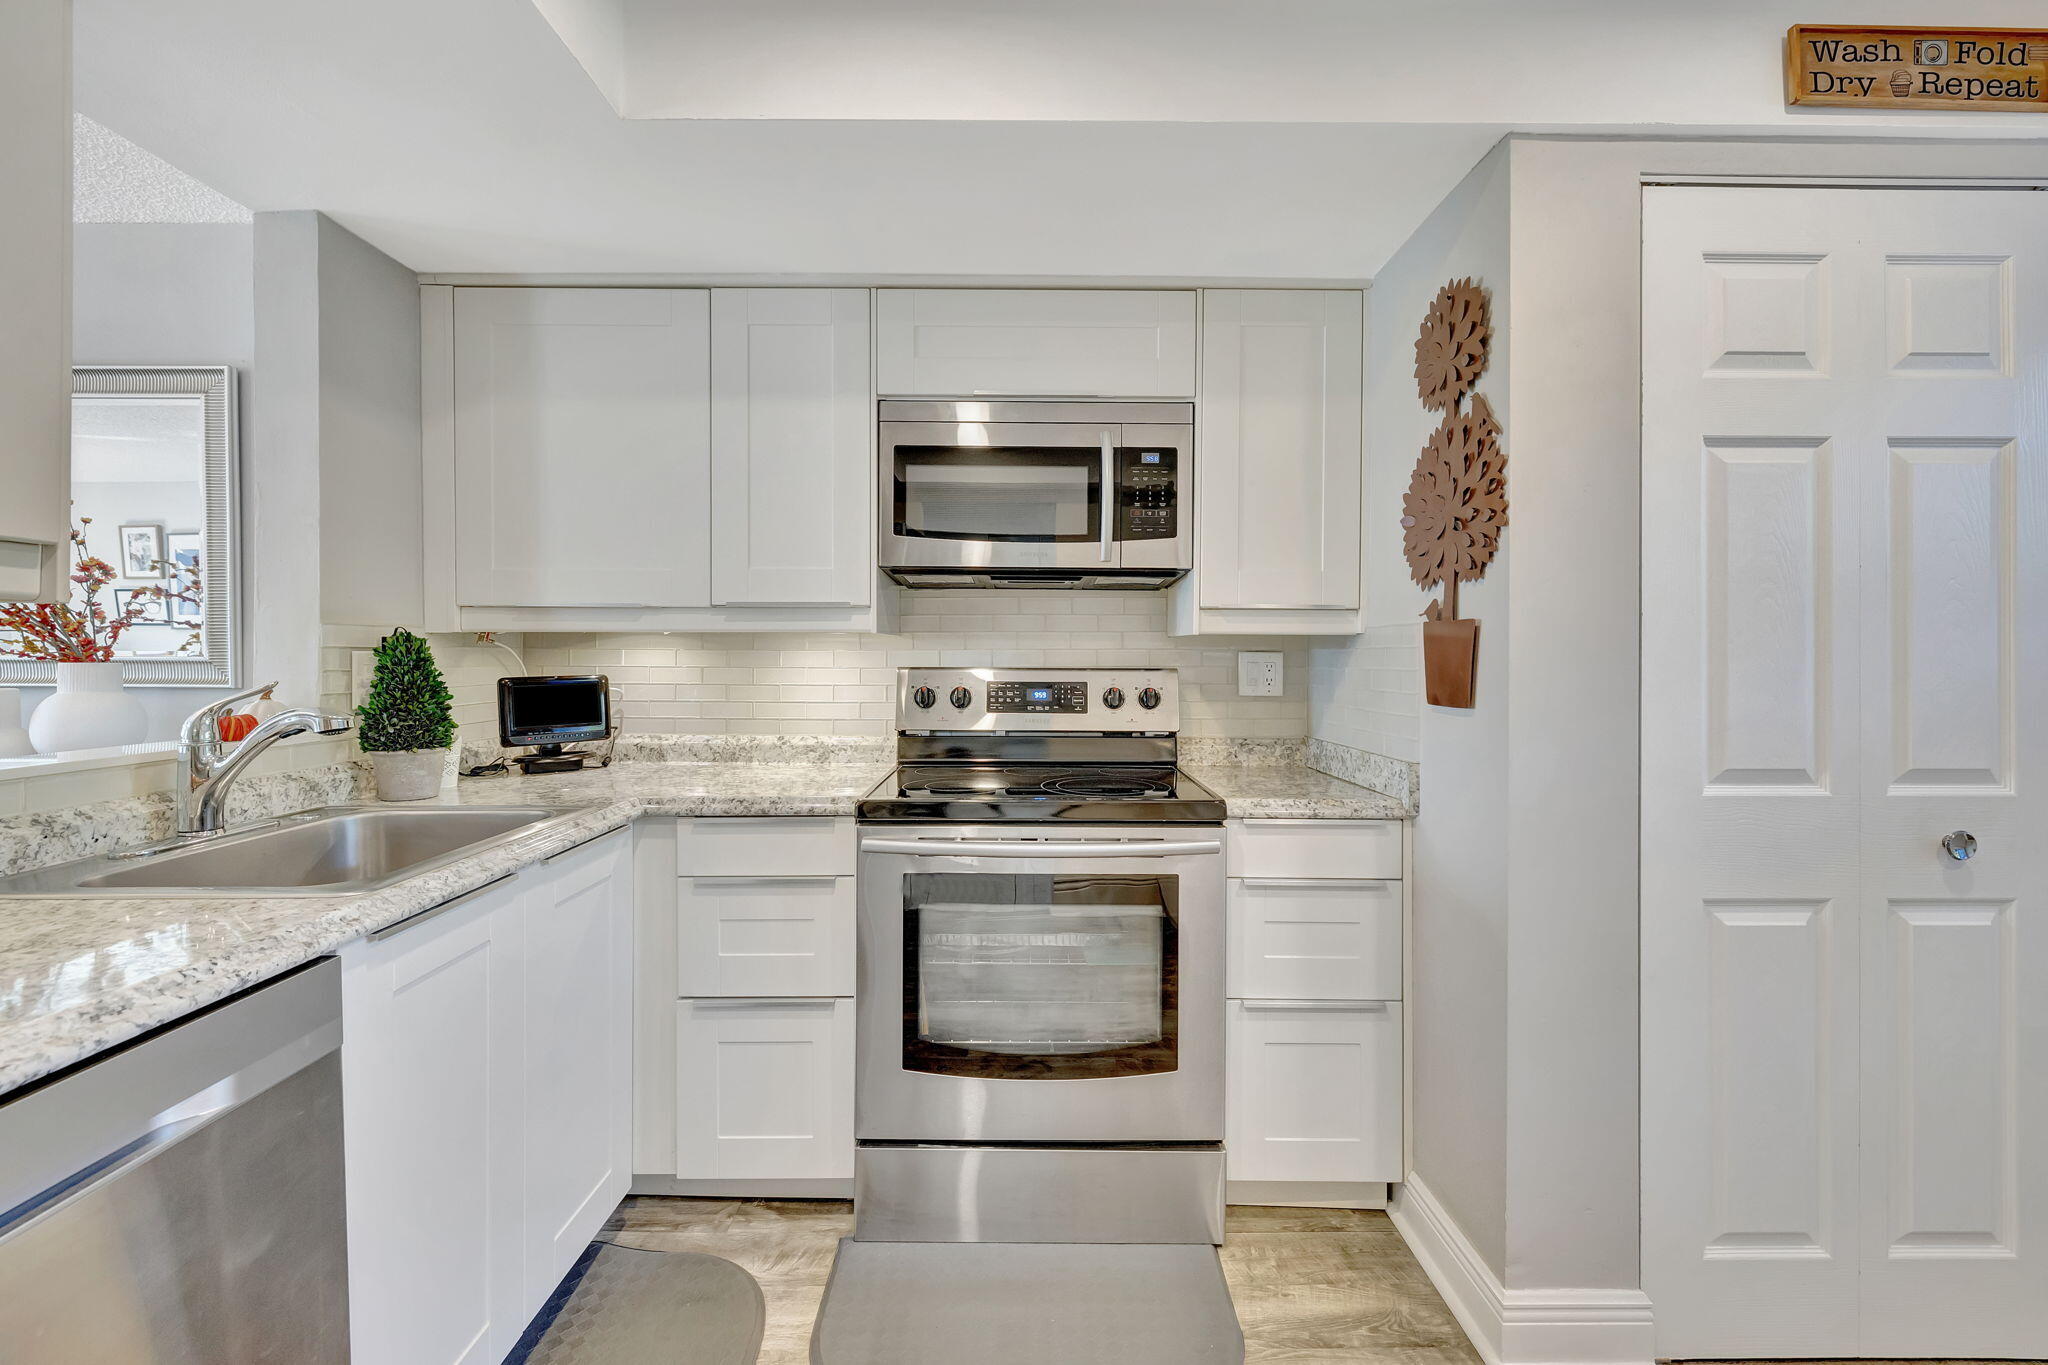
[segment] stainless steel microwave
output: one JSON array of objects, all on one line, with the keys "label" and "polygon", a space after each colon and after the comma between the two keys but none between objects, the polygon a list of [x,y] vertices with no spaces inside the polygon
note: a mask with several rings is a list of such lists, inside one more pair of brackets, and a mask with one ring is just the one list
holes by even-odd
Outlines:
[{"label": "stainless steel microwave", "polygon": [[1193,404],[1164,402],[884,400],[879,405],[879,566],[896,581],[912,587],[1048,587],[1102,589],[1153,589],[1175,581],[1190,568]]}]

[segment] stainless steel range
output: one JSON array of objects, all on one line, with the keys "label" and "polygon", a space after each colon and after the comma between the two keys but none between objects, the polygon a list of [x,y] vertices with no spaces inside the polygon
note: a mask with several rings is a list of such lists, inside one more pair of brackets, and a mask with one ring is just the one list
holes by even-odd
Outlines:
[{"label": "stainless steel range", "polygon": [[1222,1236],[1224,959],[1222,801],[1177,770],[1178,682],[1172,670],[903,669],[898,678],[899,769],[861,803],[856,1239],[883,1241],[1215,1243]]}]

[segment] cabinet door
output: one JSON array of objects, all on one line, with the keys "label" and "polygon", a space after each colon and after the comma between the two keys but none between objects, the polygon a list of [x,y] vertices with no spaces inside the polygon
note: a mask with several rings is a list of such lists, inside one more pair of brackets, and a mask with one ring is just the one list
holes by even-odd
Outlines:
[{"label": "cabinet door", "polygon": [[537,1309],[602,1226],[631,1183],[632,1022],[629,834],[618,832],[545,864],[525,900],[524,1063],[526,1303]]},{"label": "cabinet door", "polygon": [[1360,530],[1363,298],[1357,291],[1211,291],[1203,294],[1203,371],[1198,433],[1199,603],[1202,607],[1357,608],[1361,589]]},{"label": "cabinet door", "polygon": [[676,1176],[685,1180],[850,1178],[853,1172],[853,1002],[849,1000],[700,1000],[680,1000],[677,1010]]},{"label": "cabinet door", "polygon": [[456,598],[461,606],[701,606],[709,604],[709,298],[704,290],[462,288],[455,291]]},{"label": "cabinet door", "polygon": [[689,997],[850,997],[854,992],[854,881],[853,877],[685,877],[680,884],[677,942],[679,993]]},{"label": "cabinet door", "polygon": [[525,1325],[519,1186],[522,1164],[519,972],[522,886],[514,879],[383,941],[353,945],[344,951],[344,1114],[353,1359],[375,1365],[476,1365],[501,1359]]},{"label": "cabinet door", "polygon": [[872,523],[874,414],[871,402],[869,292],[862,289],[721,289],[712,294],[712,602],[719,605],[868,603],[873,589]]},{"label": "cabinet door", "polygon": [[1402,884],[1392,881],[1233,880],[1229,881],[1229,993],[1232,998],[1378,1001],[1402,997]]},{"label": "cabinet door", "polygon": [[1195,391],[1196,295],[1189,291],[897,289],[876,291],[877,389],[881,394],[943,397],[1010,396],[1191,397]]},{"label": "cabinet door", "polygon": [[1401,1179],[1401,1007],[1396,1003],[1233,1001],[1230,1006],[1226,1121],[1229,1179],[1252,1181],[1389,1182]]}]

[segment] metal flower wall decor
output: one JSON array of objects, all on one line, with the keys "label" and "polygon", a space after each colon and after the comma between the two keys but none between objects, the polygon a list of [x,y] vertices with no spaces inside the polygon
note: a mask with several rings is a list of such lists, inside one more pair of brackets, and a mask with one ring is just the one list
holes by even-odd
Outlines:
[{"label": "metal flower wall decor", "polygon": [[[1403,547],[1413,580],[1424,589],[1443,587],[1443,595],[1424,612],[1425,691],[1429,704],[1461,708],[1472,707],[1478,622],[1457,617],[1459,582],[1480,579],[1496,554],[1508,517],[1505,453],[1501,428],[1486,398],[1471,390],[1489,360],[1490,322],[1487,295],[1471,278],[1445,284],[1431,304],[1416,343],[1416,381],[1424,408],[1446,414],[1422,449],[1403,502]],[[1470,407],[1460,407],[1469,392]]]}]

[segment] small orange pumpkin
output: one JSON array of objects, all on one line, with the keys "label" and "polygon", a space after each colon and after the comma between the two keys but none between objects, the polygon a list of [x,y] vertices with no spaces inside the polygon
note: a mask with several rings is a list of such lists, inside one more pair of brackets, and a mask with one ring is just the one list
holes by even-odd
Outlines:
[{"label": "small orange pumpkin", "polygon": [[221,741],[228,743],[238,742],[258,727],[259,721],[254,715],[245,713],[236,713],[221,717],[217,724]]}]

